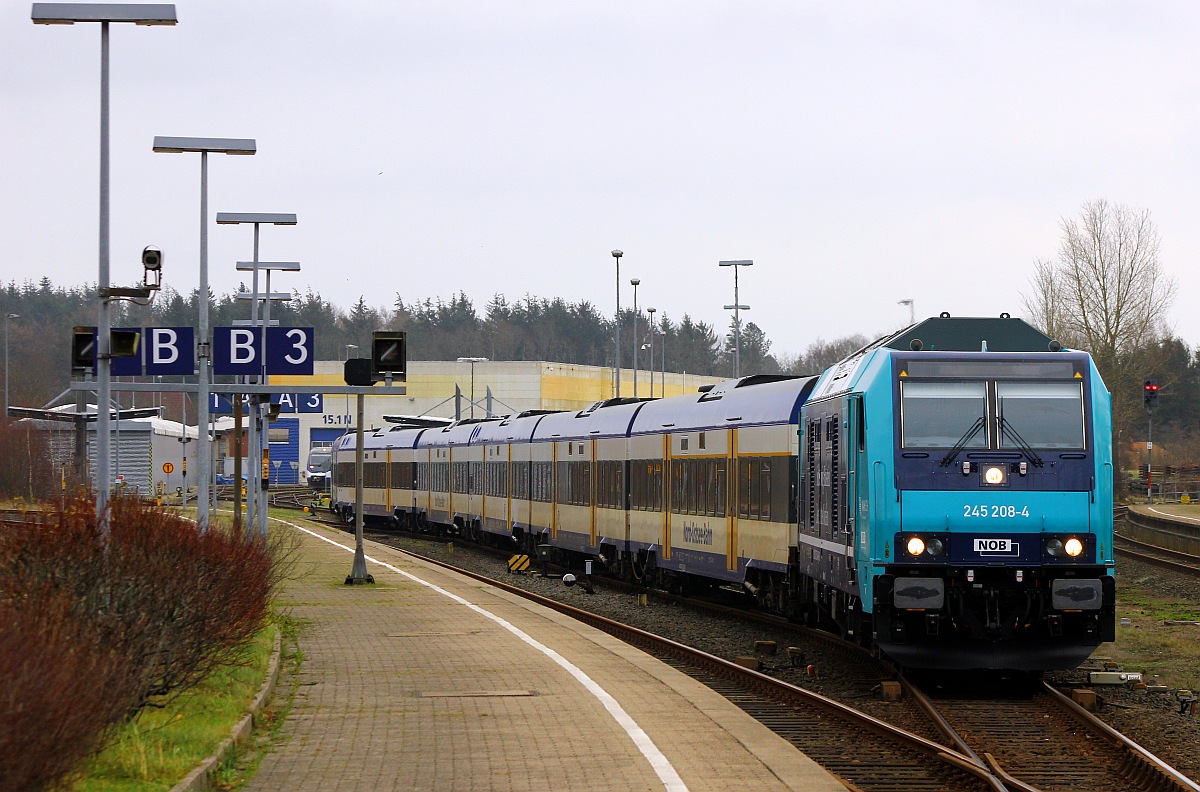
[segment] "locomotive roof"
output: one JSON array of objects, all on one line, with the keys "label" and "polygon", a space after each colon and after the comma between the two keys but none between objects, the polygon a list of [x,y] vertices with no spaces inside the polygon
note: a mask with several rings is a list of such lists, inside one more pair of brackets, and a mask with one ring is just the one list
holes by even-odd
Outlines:
[{"label": "locomotive roof", "polygon": [[980,352],[985,344],[988,352],[1044,352],[1061,350],[1051,348],[1052,339],[1023,320],[1003,314],[999,317],[953,317],[945,313],[940,316],[927,319],[882,340],[880,346],[907,351],[914,349],[914,341],[921,345],[915,348],[930,351],[947,351]]},{"label": "locomotive roof", "polygon": [[816,381],[817,377],[773,378],[759,377],[748,377],[738,380],[727,380],[715,385],[707,392],[648,403],[636,416],[631,434],[658,432],[665,428],[676,430],[702,429],[795,422],[798,411]]}]

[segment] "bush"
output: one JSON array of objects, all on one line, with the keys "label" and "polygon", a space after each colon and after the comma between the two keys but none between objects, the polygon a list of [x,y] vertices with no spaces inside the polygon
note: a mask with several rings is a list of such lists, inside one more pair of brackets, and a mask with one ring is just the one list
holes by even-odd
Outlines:
[{"label": "bush", "polygon": [[35,585],[28,600],[0,599],[0,718],[0,776],[6,789],[36,790],[59,786],[79,762],[101,747],[107,729],[128,711],[128,703],[136,698],[137,675],[121,655],[106,646],[95,626],[74,617],[70,596]]},{"label": "bush", "polygon": [[[38,674],[63,663],[73,668],[75,685],[54,672],[30,694],[54,703],[36,707],[20,696],[0,703],[0,778],[8,779],[9,760],[31,763],[30,752],[61,749],[68,740],[56,720],[78,695],[80,679],[104,700],[84,708],[92,711],[92,739],[70,738],[85,747],[83,756],[100,747],[106,726],[190,688],[218,666],[237,660],[237,649],[263,627],[272,595],[283,576],[285,554],[261,541],[214,527],[201,536],[191,521],[129,496],[110,500],[110,534],[107,544],[100,537],[93,501],[81,498],[45,515],[42,523],[29,522],[0,531],[0,616],[31,625],[0,645],[0,680]],[[35,789],[50,781],[25,785]]]},{"label": "bush", "polygon": [[56,497],[59,491],[59,482],[55,472],[48,443],[50,432],[34,429],[30,423],[18,423],[0,415],[0,474],[0,498],[19,499],[29,501]]}]

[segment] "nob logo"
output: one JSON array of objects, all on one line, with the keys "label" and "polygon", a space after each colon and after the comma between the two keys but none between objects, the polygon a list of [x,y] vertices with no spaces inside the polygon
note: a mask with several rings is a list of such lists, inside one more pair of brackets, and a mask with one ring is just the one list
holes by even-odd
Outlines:
[{"label": "nob logo", "polygon": [[976,538],[974,541],[974,551],[981,556],[1017,556],[1019,553],[1019,544],[1008,539],[986,538]]}]

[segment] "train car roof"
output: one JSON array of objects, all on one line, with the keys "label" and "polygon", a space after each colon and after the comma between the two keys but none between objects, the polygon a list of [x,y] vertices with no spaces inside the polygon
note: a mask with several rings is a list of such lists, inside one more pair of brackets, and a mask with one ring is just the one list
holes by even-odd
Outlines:
[{"label": "train car roof", "polygon": [[500,419],[465,420],[442,428],[431,428],[424,431],[416,443],[416,448],[459,446],[471,444],[476,434],[489,424],[499,423]]},{"label": "train car roof", "polygon": [[414,426],[401,424],[378,430],[375,436],[381,439],[382,443],[388,447],[408,449],[414,448],[421,435],[429,427],[421,426]]},{"label": "train car roof", "polygon": [[583,410],[557,413],[545,416],[537,425],[531,439],[535,441],[544,441],[564,439],[591,439],[603,437],[622,437],[627,436],[635,416],[648,402],[630,399],[613,400],[598,402]]},{"label": "train car roof", "polygon": [[818,379],[814,377],[746,377],[739,380],[726,380],[701,393],[650,402],[639,412],[632,427],[632,434],[656,433],[668,428],[674,431],[786,423],[795,423],[800,408]]},{"label": "train car roof", "polygon": [[533,411],[508,417],[496,422],[489,422],[483,425],[473,441],[479,444],[484,444],[502,442],[527,442],[531,440],[534,432],[540,421],[547,416],[556,413],[544,411]]},{"label": "train car roof", "polygon": [[[414,448],[418,439],[425,428],[402,426],[394,426],[374,429],[368,432],[364,432],[364,448]],[[351,431],[335,440],[332,446],[334,452],[356,448],[356,432]]]}]

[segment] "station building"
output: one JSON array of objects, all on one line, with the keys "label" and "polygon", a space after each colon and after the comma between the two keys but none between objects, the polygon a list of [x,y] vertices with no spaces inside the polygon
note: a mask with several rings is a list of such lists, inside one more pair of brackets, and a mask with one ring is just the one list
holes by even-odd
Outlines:
[{"label": "station building", "polygon": [[[614,368],[538,361],[410,361],[407,365],[406,396],[367,396],[364,401],[365,430],[388,425],[384,415],[426,416],[463,419],[514,414],[529,410],[579,410],[616,395]],[[356,401],[354,396],[326,395],[319,397],[284,394],[279,418],[272,422],[269,436],[272,483],[298,483],[303,464],[313,446],[328,445],[355,427]],[[638,370],[636,395],[642,398],[672,397],[696,392],[699,387],[720,382],[722,378],[680,373]],[[271,386],[326,384],[344,386],[342,361],[316,361],[313,376],[272,376]],[[634,397],[634,371],[622,368],[620,396]]]}]

